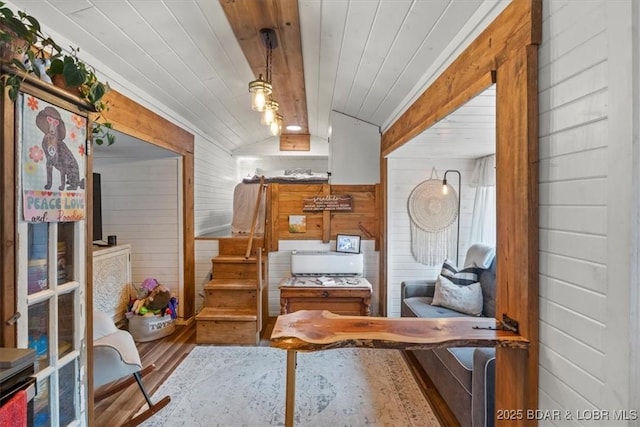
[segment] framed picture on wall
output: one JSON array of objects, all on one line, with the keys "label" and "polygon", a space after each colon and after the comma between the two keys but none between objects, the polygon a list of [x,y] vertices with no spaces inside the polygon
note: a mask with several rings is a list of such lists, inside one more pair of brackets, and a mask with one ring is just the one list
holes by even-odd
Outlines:
[{"label": "framed picture on wall", "polygon": [[336,252],[351,253],[360,253],[360,249],[361,237],[356,235],[344,235],[338,234],[336,240]]}]

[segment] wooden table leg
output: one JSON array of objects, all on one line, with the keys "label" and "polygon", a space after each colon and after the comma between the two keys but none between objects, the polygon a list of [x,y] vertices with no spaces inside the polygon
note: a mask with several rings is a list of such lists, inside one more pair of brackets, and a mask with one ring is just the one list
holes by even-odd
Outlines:
[{"label": "wooden table leg", "polygon": [[294,423],[295,405],[295,375],[297,360],[297,350],[288,350],[287,353],[286,392],[285,419],[285,427],[293,427]]}]

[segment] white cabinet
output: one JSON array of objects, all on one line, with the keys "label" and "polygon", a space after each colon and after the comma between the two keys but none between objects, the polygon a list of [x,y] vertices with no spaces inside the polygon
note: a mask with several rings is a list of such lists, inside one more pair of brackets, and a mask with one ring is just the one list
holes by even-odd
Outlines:
[{"label": "white cabinet", "polygon": [[94,247],[93,252],[93,304],[94,310],[103,312],[111,316],[116,323],[121,322],[125,317],[130,296],[131,282],[131,248],[129,244],[108,247]]}]

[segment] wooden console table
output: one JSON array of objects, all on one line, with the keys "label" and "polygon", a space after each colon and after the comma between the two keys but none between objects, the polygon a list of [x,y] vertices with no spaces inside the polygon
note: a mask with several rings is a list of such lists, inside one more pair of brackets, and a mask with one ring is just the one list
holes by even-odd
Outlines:
[{"label": "wooden console table", "polygon": [[368,288],[317,288],[289,287],[280,287],[281,314],[286,314],[301,310],[328,310],[334,313],[344,315],[355,315],[366,316],[370,315],[370,310],[371,290]]},{"label": "wooden console table", "polygon": [[316,351],[336,348],[359,347],[411,350],[421,350],[448,347],[506,347],[520,349],[528,349],[528,341],[514,332],[494,329],[499,325],[497,319],[464,317],[431,319],[423,318],[399,318],[348,316],[341,316],[326,311],[310,310],[303,310],[292,313],[278,316],[271,337],[271,346],[287,350],[285,426],[293,426],[294,412],[296,355],[298,351]]},{"label": "wooden console table", "polygon": [[[335,314],[369,316],[372,290],[372,286],[366,279],[361,277],[357,278],[356,285],[320,286],[314,283],[314,278],[289,277],[282,280],[279,285],[280,293],[281,315],[302,310],[327,310]],[[337,279],[340,283],[353,279]]]}]

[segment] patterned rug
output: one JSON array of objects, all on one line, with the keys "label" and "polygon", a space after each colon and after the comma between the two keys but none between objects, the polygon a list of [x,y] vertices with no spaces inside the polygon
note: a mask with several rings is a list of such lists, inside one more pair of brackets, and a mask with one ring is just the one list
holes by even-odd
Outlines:
[{"label": "patterned rug", "polygon": [[[295,426],[386,426],[421,427],[440,426],[431,408],[419,389],[400,351],[394,350],[351,349],[337,349],[308,353],[298,353],[296,377]],[[167,394],[171,396],[171,403],[142,426],[242,426],[255,427],[284,425],[286,351],[268,347],[241,347],[197,346],[176,369],[154,395],[152,400],[156,401]]]}]

